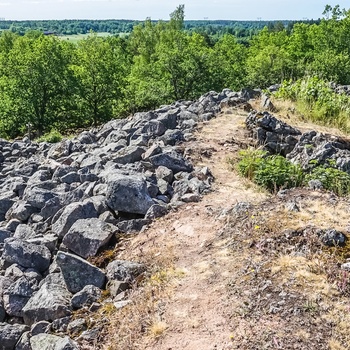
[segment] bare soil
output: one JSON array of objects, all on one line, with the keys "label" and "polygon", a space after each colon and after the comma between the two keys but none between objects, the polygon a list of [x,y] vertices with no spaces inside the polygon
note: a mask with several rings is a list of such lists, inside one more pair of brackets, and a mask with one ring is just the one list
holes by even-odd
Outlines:
[{"label": "bare soil", "polygon": [[[117,257],[146,262],[155,269],[153,275],[145,277],[128,297],[133,302],[121,311],[105,312],[106,327],[101,335],[102,344],[95,344],[95,348],[122,349],[175,350],[278,349],[324,349],[341,350],[350,348],[350,337],[347,330],[350,319],[349,312],[349,275],[339,268],[340,264],[350,257],[348,246],[341,248],[325,248],[318,239],[317,228],[335,228],[345,232],[349,224],[349,204],[347,199],[340,199],[329,193],[298,189],[286,191],[283,195],[270,195],[239,176],[232,169],[228,159],[235,159],[239,150],[248,146],[250,142],[244,130],[245,111],[227,110],[211,121],[200,126],[195,140],[186,145],[186,154],[198,166],[208,166],[215,178],[212,191],[199,202],[185,205],[152,223],[149,228],[138,235],[128,239]],[[238,202],[247,202],[251,204],[246,210],[236,211],[232,210]]]}]

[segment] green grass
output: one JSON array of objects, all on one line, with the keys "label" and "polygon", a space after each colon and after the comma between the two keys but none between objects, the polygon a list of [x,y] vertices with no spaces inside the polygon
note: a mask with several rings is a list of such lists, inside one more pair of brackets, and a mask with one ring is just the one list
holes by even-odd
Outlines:
[{"label": "green grass", "polygon": [[[81,34],[65,35],[61,35],[57,36],[62,40],[67,41],[73,42],[71,43],[76,43],[81,40],[85,39],[90,35],[92,34],[88,33],[86,34]],[[100,37],[107,37],[113,35],[107,32],[100,32],[95,34]]]}]

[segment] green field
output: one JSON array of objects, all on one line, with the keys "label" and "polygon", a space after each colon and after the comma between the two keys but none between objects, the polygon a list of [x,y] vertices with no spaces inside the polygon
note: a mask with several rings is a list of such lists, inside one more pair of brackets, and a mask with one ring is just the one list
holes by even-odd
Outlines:
[{"label": "green field", "polygon": [[[81,34],[65,35],[58,35],[59,38],[63,40],[68,41],[75,43],[76,43],[81,40],[88,37],[91,34],[89,33],[85,34]],[[98,36],[101,37],[107,37],[112,35],[112,34],[105,32],[100,32],[95,34]]]}]

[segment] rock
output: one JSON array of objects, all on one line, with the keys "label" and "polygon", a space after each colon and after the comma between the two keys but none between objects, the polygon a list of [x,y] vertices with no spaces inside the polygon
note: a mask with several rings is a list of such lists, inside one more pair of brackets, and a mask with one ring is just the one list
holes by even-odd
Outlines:
[{"label": "rock", "polygon": [[169,183],[171,183],[173,179],[173,172],[172,170],[168,168],[163,166],[159,166],[156,170],[156,175],[157,179],[161,179]]},{"label": "rock", "polygon": [[71,316],[67,316],[67,317],[60,318],[53,321],[51,325],[52,330],[53,330],[56,332],[60,332],[62,333],[67,332],[68,325],[72,317]]},{"label": "rock", "polygon": [[116,260],[108,264],[106,268],[106,274],[109,281],[115,280],[120,281],[131,282],[142,273],[146,270],[145,266],[142,264],[134,262],[122,260]]},{"label": "rock", "polygon": [[4,307],[3,302],[1,299],[1,295],[0,298],[0,323],[3,322],[6,316],[6,312]]},{"label": "rock", "polygon": [[72,226],[64,237],[63,243],[68,249],[82,257],[86,258],[90,256],[95,256],[100,248],[105,245],[109,242],[113,235],[117,231],[117,227],[106,223],[96,218],[92,218],[90,219],[81,219],[76,221]]},{"label": "rock", "polygon": [[317,180],[310,180],[308,183],[308,187],[312,189],[313,190],[319,190],[323,189],[323,185],[321,181],[316,179]]},{"label": "rock", "polygon": [[136,146],[128,146],[118,151],[113,159],[116,163],[124,164],[133,163],[142,159],[142,155],[145,151],[146,150],[142,147]]},{"label": "rock", "polygon": [[4,221],[5,219],[5,215],[10,208],[11,208],[14,203],[14,199],[15,195],[14,192],[4,192],[6,193],[1,193],[0,198],[0,221]]},{"label": "rock", "polygon": [[22,201],[19,201],[15,203],[15,204],[12,208],[10,216],[12,218],[17,219],[23,222],[27,220],[28,220],[29,216],[35,212],[35,208],[33,206],[26,202]]},{"label": "rock", "polygon": [[[48,189],[36,186],[34,187],[27,187],[25,191],[23,196],[23,200],[28,204],[34,208],[40,209],[44,207],[47,202],[51,199],[56,197],[57,195],[52,191]],[[54,185],[52,182],[51,186],[53,187]]]},{"label": "rock", "polygon": [[78,336],[80,334],[87,329],[87,324],[85,320],[86,319],[81,318],[80,319],[76,319],[68,324],[67,330],[70,335],[74,337]]},{"label": "rock", "polygon": [[63,238],[68,231],[75,222],[80,219],[96,218],[98,217],[98,213],[93,203],[90,202],[85,204],[81,203],[73,203],[66,206],[61,214],[58,219],[54,222],[52,226],[52,230],[59,238]]},{"label": "rock", "polygon": [[75,294],[71,300],[71,304],[74,309],[78,309],[92,304],[94,302],[98,301],[101,297],[102,293],[101,290],[93,285],[87,285],[79,292]]},{"label": "rock", "polygon": [[150,162],[156,167],[163,166],[173,171],[174,175],[175,174],[182,171],[187,172],[191,172],[193,169],[192,165],[182,157],[178,154],[175,152],[172,152],[168,153],[164,153],[160,154],[150,157]]},{"label": "rock", "polygon": [[293,150],[298,141],[296,136],[301,135],[301,132],[280,120],[279,120],[267,112],[261,113],[253,111],[247,116],[246,123],[247,129],[251,131],[252,137],[257,140],[258,144],[264,146],[264,149],[272,153],[285,156]]},{"label": "rock", "polygon": [[51,323],[47,321],[40,321],[32,325],[31,330],[31,335],[34,336],[38,334],[45,333],[50,333]]},{"label": "rock", "polygon": [[0,350],[12,350],[14,349],[16,344],[19,340],[24,332],[28,331],[29,329],[27,326],[18,324],[11,325],[6,323],[0,323]]},{"label": "rock", "polygon": [[79,348],[77,344],[68,337],[64,337],[64,338],[49,334],[39,334],[32,337],[31,336],[30,342],[32,349],[33,350],[78,350]]},{"label": "rock", "polygon": [[20,339],[17,343],[15,349],[16,350],[32,350],[30,343],[30,341],[31,333],[28,331],[23,333]]},{"label": "rock", "polygon": [[36,292],[38,288],[38,281],[35,277],[30,279],[28,276],[22,276],[10,285],[4,293],[3,298],[4,302],[4,306],[7,314],[11,316],[23,317],[23,309],[34,292]]},{"label": "rock", "polygon": [[124,233],[138,232],[141,231],[144,226],[150,224],[151,221],[148,219],[133,219],[129,220],[126,220],[120,221],[117,225],[118,230]]},{"label": "rock", "polygon": [[85,286],[89,285],[93,285],[97,287],[102,289],[105,284],[105,274],[99,269],[78,256],[60,251],[56,255],[56,261],[58,265],[61,269],[65,282],[69,291],[73,293],[76,293],[82,290]]},{"label": "rock", "polygon": [[29,267],[34,268],[39,271],[44,271],[48,269],[50,262],[51,258],[51,254],[48,248],[23,241],[23,240],[11,238],[7,240],[4,246],[3,259],[10,263],[17,263],[24,267]]},{"label": "rock", "polygon": [[276,110],[275,106],[273,104],[270,99],[267,95],[263,94],[261,97],[261,107],[266,110],[271,112],[275,112]]},{"label": "rock", "polygon": [[180,200],[186,203],[195,202],[199,202],[200,200],[200,196],[198,194],[192,193],[187,193],[180,197]]},{"label": "rock", "polygon": [[185,141],[184,135],[182,131],[180,130],[167,130],[164,134],[164,135],[159,138],[164,144],[165,145],[175,146],[175,145],[184,141]]},{"label": "rock", "polygon": [[343,246],[345,243],[347,238],[343,233],[338,231],[334,229],[330,229],[326,230],[319,230],[316,232],[320,238],[323,244],[327,246]]},{"label": "rock", "polygon": [[168,211],[166,207],[162,205],[155,204],[148,210],[145,216],[145,219],[151,220],[162,217],[162,216],[166,215]]},{"label": "rock", "polygon": [[28,241],[30,238],[35,236],[35,232],[31,226],[25,224],[21,224],[19,225],[18,225],[14,233],[13,237],[19,239],[23,240]]},{"label": "rock", "polygon": [[108,284],[108,289],[110,293],[111,296],[114,297],[125,291],[131,287],[130,283],[125,282],[121,281],[111,280]]},{"label": "rock", "polygon": [[41,286],[38,292],[31,297],[23,309],[23,316],[26,324],[31,325],[39,321],[48,321],[52,322],[53,320],[71,315],[71,310],[70,303],[71,295],[62,284],[46,281]]},{"label": "rock", "polygon": [[106,197],[108,206],[112,209],[116,211],[120,211],[128,213],[142,214],[146,214],[147,211],[154,203],[147,190],[147,186],[146,181],[139,176],[115,176],[108,184],[107,193]]},{"label": "rock", "polygon": [[312,131],[303,134],[294,148],[286,157],[294,164],[300,164],[304,170],[310,170],[317,166],[323,165],[328,166],[335,167],[340,170],[345,172],[350,173],[350,142],[345,139],[335,136],[319,133]]},{"label": "rock", "polygon": [[0,229],[0,244],[5,242],[6,239],[11,237],[12,236],[12,232],[8,230],[4,229]]}]

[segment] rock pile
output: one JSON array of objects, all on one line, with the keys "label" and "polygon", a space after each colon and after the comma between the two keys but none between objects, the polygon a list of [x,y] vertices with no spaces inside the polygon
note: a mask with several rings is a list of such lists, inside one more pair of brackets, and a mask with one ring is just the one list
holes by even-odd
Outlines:
[{"label": "rock pile", "polygon": [[266,111],[262,113],[254,111],[247,116],[246,125],[251,135],[256,141],[260,145],[267,151],[273,154],[279,154],[287,157],[292,163],[301,165],[304,170],[308,170],[320,165],[330,165],[350,174],[350,141],[334,135],[320,133],[313,130],[302,134],[300,130],[294,128],[275,117]]},{"label": "rock pile", "polygon": [[198,201],[210,188],[212,176],[208,168],[196,168],[183,156],[183,148],[179,144],[194,138],[193,134],[198,122],[210,120],[224,107],[247,104],[247,99],[227,89],[220,93],[209,92],[196,101],[180,101],[153,111],[136,114],[128,119],[110,121],[98,129],[83,132],[73,139],[53,144],[32,142],[26,138],[20,141],[10,142],[0,139],[0,323],[0,350],[25,349],[77,349],[78,345],[71,339],[62,335],[68,329],[71,335],[76,332],[87,339],[93,338],[96,330],[87,330],[83,320],[71,320],[72,310],[82,308],[98,309],[102,289],[108,287],[113,297],[127,288],[134,279],[145,271],[145,266],[135,262],[119,260],[112,262],[103,270],[85,260],[96,256],[103,248],[116,242],[120,232],[139,231],[153,219],[166,214],[169,209],[191,201]]}]

